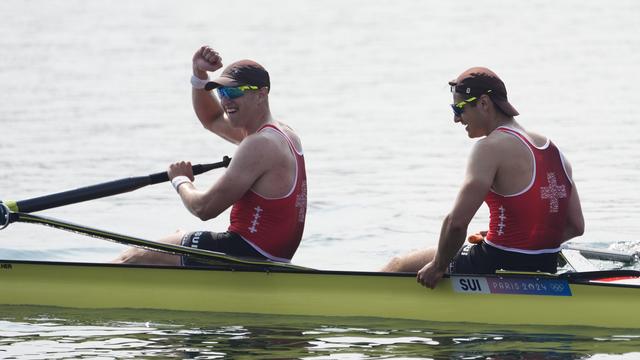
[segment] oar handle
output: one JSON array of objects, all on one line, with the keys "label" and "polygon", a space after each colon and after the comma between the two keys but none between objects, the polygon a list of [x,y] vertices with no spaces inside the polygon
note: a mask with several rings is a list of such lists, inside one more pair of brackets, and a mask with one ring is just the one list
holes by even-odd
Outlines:
[{"label": "oar handle", "polygon": [[[194,175],[198,175],[217,168],[226,167],[230,164],[231,158],[227,156],[224,156],[221,162],[206,164],[202,164],[192,165],[192,171]],[[148,176],[149,180],[149,184],[145,184],[148,185],[155,184],[169,181],[168,174],[167,172],[161,172],[149,175]]]},{"label": "oar handle", "polygon": [[[148,185],[169,181],[167,172],[161,172],[150,175],[126,178],[107,182],[62,192],[29,199],[18,201],[6,201],[5,203],[9,210],[16,212],[28,213],[57,207],[110,196],[132,191]],[[213,169],[225,167],[229,165],[231,158],[225,156],[221,162],[206,164],[200,164],[192,166],[194,176]],[[0,219],[0,227],[2,220]]]}]

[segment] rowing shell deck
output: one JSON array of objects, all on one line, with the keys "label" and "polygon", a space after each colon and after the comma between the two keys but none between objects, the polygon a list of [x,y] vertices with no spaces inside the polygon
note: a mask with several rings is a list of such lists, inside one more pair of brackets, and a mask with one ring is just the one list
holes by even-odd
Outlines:
[{"label": "rowing shell deck", "polygon": [[640,271],[616,271],[568,274],[563,276],[552,276],[524,274],[505,274],[486,276],[458,276],[445,278],[434,291],[417,285],[414,274],[277,269],[240,269],[227,266],[205,269],[121,265],[0,260],[0,305],[37,305],[95,309],[125,308],[291,315],[376,317],[449,322],[468,322],[484,324],[590,326],[617,328],[639,328],[640,314],[636,309],[640,299]]}]

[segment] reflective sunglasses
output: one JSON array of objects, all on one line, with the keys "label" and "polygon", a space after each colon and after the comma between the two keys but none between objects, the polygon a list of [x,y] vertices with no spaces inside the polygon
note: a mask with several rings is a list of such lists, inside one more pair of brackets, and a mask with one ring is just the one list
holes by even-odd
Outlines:
[{"label": "reflective sunglasses", "polygon": [[244,86],[232,87],[220,87],[216,89],[219,96],[224,97],[228,99],[233,99],[238,98],[244,95],[247,90],[258,90],[259,88],[258,86],[248,85],[242,85]]},{"label": "reflective sunglasses", "polygon": [[471,97],[467,99],[454,104],[450,104],[451,108],[453,109],[454,115],[459,117],[460,116],[464,113],[464,106],[478,99],[477,97]]},{"label": "reflective sunglasses", "polygon": [[[450,105],[453,110],[455,116],[460,116],[464,113],[464,109],[465,105],[477,100],[481,95],[477,96],[479,97],[471,97],[465,100],[459,102],[455,104]],[[482,95],[486,94],[489,95],[492,91],[493,90],[488,90]],[[453,85],[451,88],[454,93],[455,89]],[[466,89],[469,90],[471,89]]]}]

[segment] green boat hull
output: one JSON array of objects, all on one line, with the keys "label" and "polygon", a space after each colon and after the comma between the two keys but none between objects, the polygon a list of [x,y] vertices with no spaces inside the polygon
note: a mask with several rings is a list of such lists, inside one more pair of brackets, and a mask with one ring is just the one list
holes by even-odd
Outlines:
[{"label": "green boat hull", "polygon": [[370,272],[317,271],[265,269],[240,269],[227,266],[205,269],[166,267],[0,260],[0,305],[36,305],[91,309],[152,309],[230,313],[356,317],[374,317],[447,322],[462,322],[507,325],[537,325],[590,326],[617,328],[640,328],[640,314],[636,308],[640,301],[640,285],[608,283],[596,283],[582,279],[514,274],[483,276],[445,277],[434,291],[417,285],[414,274],[393,274]]}]

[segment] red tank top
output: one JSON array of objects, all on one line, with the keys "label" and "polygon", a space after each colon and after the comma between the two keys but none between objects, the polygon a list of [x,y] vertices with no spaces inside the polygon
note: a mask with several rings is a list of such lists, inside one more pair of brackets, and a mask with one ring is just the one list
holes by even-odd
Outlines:
[{"label": "red tank top", "polygon": [[288,262],[293,256],[298,247],[302,237],[305,221],[307,202],[307,190],[305,164],[303,154],[297,151],[290,138],[283,132],[275,126],[268,124],[258,130],[258,132],[272,130],[284,137],[296,159],[296,175],[294,184],[288,194],[281,198],[266,198],[250,190],[245,193],[242,198],[233,205],[230,216],[230,225],[228,230],[238,234],[263,255],[273,260]]},{"label": "red tank top", "polygon": [[489,231],[486,238],[487,243],[504,250],[533,254],[555,252],[559,251],[568,214],[568,205],[572,187],[572,183],[566,172],[561,154],[557,147],[549,141],[543,146],[539,148],[532,144],[525,135],[514,129],[499,126],[496,130],[510,134],[520,139],[530,150],[533,156],[533,177],[530,184],[521,192],[511,195],[501,195],[491,191],[487,194],[485,201],[489,207],[490,213],[490,222]]}]

